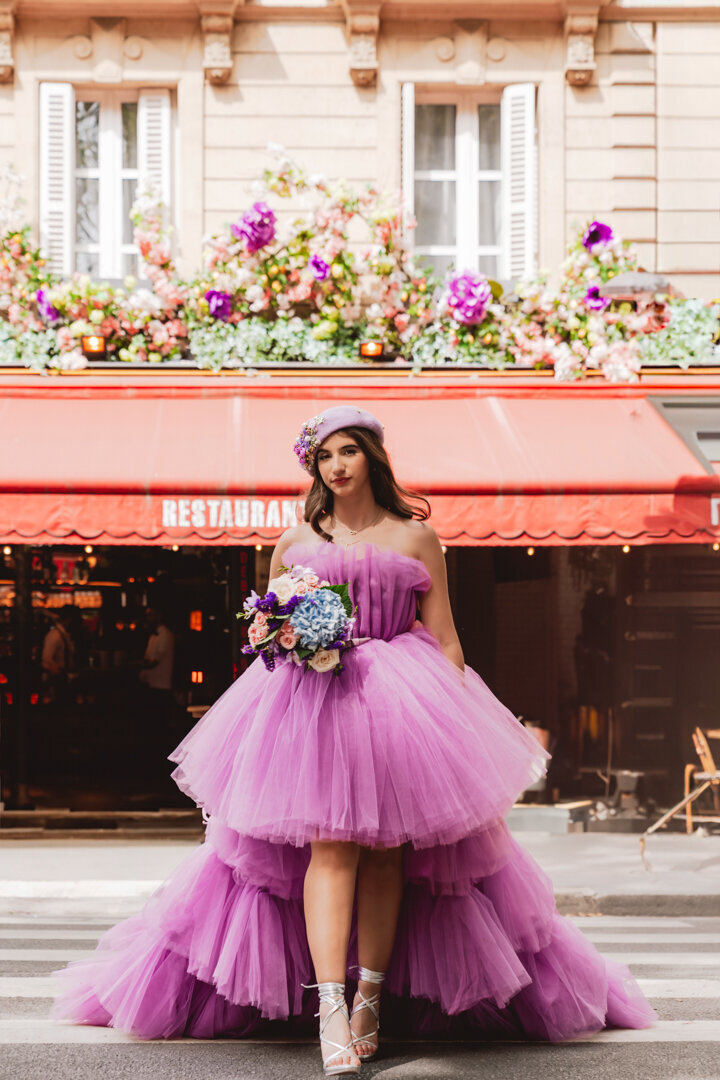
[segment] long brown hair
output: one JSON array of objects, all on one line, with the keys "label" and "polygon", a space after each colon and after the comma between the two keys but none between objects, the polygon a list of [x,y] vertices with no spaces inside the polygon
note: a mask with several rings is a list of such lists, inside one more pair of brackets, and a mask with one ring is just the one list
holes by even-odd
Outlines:
[{"label": "long brown hair", "polygon": [[[356,441],[368,460],[370,485],[377,504],[404,519],[426,520],[430,515],[430,504],[426,497],[400,486],[395,477],[387,453],[377,435],[369,428],[350,426],[341,430]],[[332,536],[324,531],[319,523],[320,518],[333,512],[334,495],[322,480],[315,458],[312,487],[306,497],[304,509],[304,520],[310,523],[312,529],[325,540],[332,541]]]}]

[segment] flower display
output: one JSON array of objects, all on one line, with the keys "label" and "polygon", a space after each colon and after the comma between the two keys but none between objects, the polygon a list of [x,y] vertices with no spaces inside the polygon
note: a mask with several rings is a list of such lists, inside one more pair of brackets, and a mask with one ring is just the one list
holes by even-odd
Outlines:
[{"label": "flower display", "polygon": [[332,585],[320,579],[313,569],[298,565],[291,568],[281,567],[279,575],[269,582],[267,594],[260,596],[253,591],[245,600],[242,611],[236,617],[249,621],[247,645],[243,647],[243,652],[250,655],[259,655],[268,670],[272,671],[279,662],[290,662],[321,673],[331,671],[337,675],[342,671],[341,654],[355,643],[352,634],[354,619],[348,584]]},{"label": "flower display", "polygon": [[[79,339],[90,332],[105,337],[107,360],[161,364],[189,355],[201,369],[243,368],[252,375],[259,365],[297,362],[325,365],[358,364],[361,341],[382,341],[384,361],[420,367],[460,364],[488,367],[552,368],[557,380],[581,379],[592,371],[612,380],[635,380],[642,364],[690,365],[718,362],[718,304],[661,295],[611,302],[602,287],[619,274],[640,269],[636,252],[601,220],[579,227],[552,286],[545,275],[515,282],[511,294],[479,272],[450,270],[444,282],[412,254],[409,241],[415,222],[398,201],[369,186],[361,190],[305,172],[278,147],[271,148],[275,162],[255,185],[256,199],[237,220],[206,239],[202,267],[191,280],[181,279],[174,262],[172,235],[158,191],[140,183],[131,215],[139,258],[137,271],[118,288],[75,272],[63,281],[53,277],[23,222],[21,180],[11,168],[0,173],[0,364],[24,365],[35,370],[67,370],[87,364]],[[291,199],[294,212],[278,216],[273,203]]]}]

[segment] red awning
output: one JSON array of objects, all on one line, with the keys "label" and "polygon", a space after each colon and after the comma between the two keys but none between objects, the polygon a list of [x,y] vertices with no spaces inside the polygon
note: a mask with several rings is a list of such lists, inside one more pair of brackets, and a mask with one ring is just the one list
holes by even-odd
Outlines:
[{"label": "red awning", "polygon": [[576,388],[404,385],[310,387],[251,383],[202,386],[52,385],[40,393],[36,387],[5,387],[0,407],[0,536],[5,542],[188,543],[251,543],[272,541],[295,520],[306,484],[291,449],[301,422],[330,404],[348,400],[376,413],[385,425],[387,445],[400,481],[430,496],[435,528],[448,544],[604,543],[705,541],[719,536],[720,476],[708,471],[639,389],[603,387],[583,395]]}]

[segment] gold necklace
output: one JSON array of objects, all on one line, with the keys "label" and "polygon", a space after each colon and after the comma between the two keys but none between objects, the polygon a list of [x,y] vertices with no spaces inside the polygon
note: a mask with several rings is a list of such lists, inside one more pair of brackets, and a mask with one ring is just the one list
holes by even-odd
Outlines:
[{"label": "gold necklace", "polygon": [[357,529],[352,529],[340,522],[338,522],[334,515],[332,515],[333,531],[335,530],[337,524],[340,524],[350,535],[354,536],[368,529],[376,524],[380,519],[385,509],[381,507],[377,516],[368,524]]}]

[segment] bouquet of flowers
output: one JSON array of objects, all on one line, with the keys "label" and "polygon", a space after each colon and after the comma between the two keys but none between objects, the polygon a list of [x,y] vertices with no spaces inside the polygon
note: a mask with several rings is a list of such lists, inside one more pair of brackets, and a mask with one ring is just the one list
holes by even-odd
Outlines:
[{"label": "bouquet of flowers", "polygon": [[280,567],[279,575],[269,582],[267,592],[263,597],[252,591],[237,617],[250,621],[247,644],[242,651],[246,654],[260,655],[267,669],[272,671],[278,662],[291,662],[319,672],[331,671],[338,676],[342,670],[341,656],[353,644],[352,633],[355,621],[347,584],[333,585],[320,579],[313,570],[299,565],[292,568]]}]

